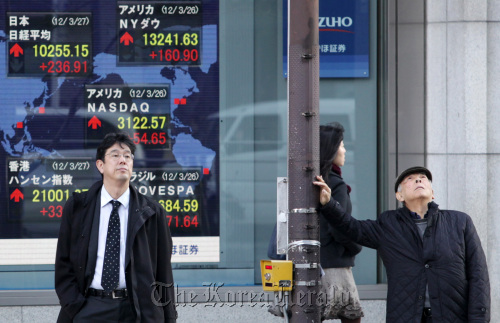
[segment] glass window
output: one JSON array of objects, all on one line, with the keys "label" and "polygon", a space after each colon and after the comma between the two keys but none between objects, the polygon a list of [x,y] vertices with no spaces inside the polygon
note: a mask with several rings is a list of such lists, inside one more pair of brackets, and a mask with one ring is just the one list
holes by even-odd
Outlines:
[{"label": "glass window", "polygon": [[[0,217],[0,285],[12,289],[53,288],[53,263],[62,207],[72,193],[84,190],[100,177],[94,166],[95,148],[107,131],[125,131],[138,146],[134,161],[135,171],[133,185],[142,193],[157,199],[167,211],[175,247],[173,256],[175,281],[182,286],[200,286],[207,282],[234,285],[260,284],[259,260],[267,258],[267,246],[276,218],[276,179],[287,175],[287,78],[283,75],[284,5],[283,0],[199,0],[176,8],[188,14],[168,14],[158,1],[154,6],[154,24],[139,29],[134,25],[144,17],[127,6],[144,2],[94,0],[46,2],[21,0],[3,2],[0,12],[7,19],[0,23],[0,59],[7,63],[0,70],[1,95],[4,114],[1,121],[0,200],[4,206]],[[322,125],[336,120],[344,125],[347,162],[343,169],[343,177],[352,188],[353,214],[360,219],[376,219],[377,131],[377,1],[360,1],[365,8],[369,3],[369,77],[320,78],[320,112]],[[377,275],[376,252],[366,249],[357,257],[354,273],[358,284],[375,284]],[[26,32],[26,20],[30,30],[39,30],[41,34]],[[115,19],[102,16],[102,12],[113,13]]]}]

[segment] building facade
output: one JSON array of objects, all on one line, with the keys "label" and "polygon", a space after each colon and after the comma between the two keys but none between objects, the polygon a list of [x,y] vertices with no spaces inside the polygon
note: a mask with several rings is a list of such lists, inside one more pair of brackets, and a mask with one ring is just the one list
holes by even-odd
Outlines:
[{"label": "building facade", "polygon": [[[353,214],[360,219],[375,219],[382,210],[398,207],[392,191],[393,183],[399,172],[413,165],[424,165],[432,171],[436,202],[443,208],[464,211],[473,218],[487,256],[491,284],[492,322],[500,322],[500,221],[494,212],[499,206],[500,187],[497,183],[500,173],[500,135],[495,126],[500,117],[500,91],[495,86],[500,70],[500,46],[496,41],[500,17],[500,3],[496,1],[457,1],[361,0],[355,10],[369,10],[366,15],[369,41],[368,76],[320,77],[320,104],[321,124],[339,120],[346,129],[347,162],[343,170],[344,179],[352,186]],[[221,0],[201,2],[207,10],[216,10],[217,63],[210,67],[218,69],[217,110],[205,116],[207,128],[215,122],[218,135],[216,157],[208,168],[218,177],[215,187],[207,180],[205,188],[217,191],[217,199],[206,198],[203,203],[216,204],[217,220],[211,221],[210,237],[217,237],[217,256],[208,260],[182,261],[174,263],[174,278],[178,284],[179,322],[215,321],[223,317],[232,322],[247,322],[261,320],[282,321],[267,312],[268,294],[262,293],[259,260],[267,258],[267,247],[276,216],[276,178],[287,176],[287,79],[283,69],[286,53],[285,23],[286,2],[265,0]],[[14,263],[3,262],[0,267],[0,322],[54,322],[59,308],[53,288],[53,263],[22,262]],[[375,251],[365,248],[356,260],[354,271],[365,313],[364,322],[385,322],[386,273]],[[4,11],[30,11],[8,2],[2,6]],[[12,242],[3,235],[3,246],[12,246]],[[195,71],[191,75],[197,82],[203,77]],[[13,93],[3,93],[2,97],[12,101]],[[205,101],[199,100],[197,108],[203,109]],[[207,88],[199,85],[200,94]],[[196,129],[203,135],[203,126]]]}]

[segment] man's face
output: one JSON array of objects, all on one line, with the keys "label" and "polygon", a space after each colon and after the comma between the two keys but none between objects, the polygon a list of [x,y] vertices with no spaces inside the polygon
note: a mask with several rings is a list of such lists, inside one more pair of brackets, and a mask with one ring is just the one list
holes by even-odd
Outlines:
[{"label": "man's face", "polygon": [[396,194],[396,198],[401,202],[410,203],[416,201],[421,200],[426,203],[430,202],[434,199],[432,186],[431,183],[425,174],[420,174],[411,174],[404,178],[400,185],[400,190]]},{"label": "man's face", "polygon": [[98,169],[103,176],[103,181],[114,181],[118,182],[129,181],[131,177],[132,173],[133,165],[133,158],[125,158],[128,157],[132,157],[133,156],[129,148],[124,144],[116,143],[105,152],[104,160],[97,160],[96,163]]}]

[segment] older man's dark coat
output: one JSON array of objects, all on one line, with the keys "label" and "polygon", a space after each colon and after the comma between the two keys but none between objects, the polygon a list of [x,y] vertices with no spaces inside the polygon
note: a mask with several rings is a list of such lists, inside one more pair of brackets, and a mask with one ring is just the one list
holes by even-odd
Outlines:
[{"label": "older man's dark coat", "polygon": [[[132,307],[137,316],[136,322],[176,322],[177,314],[175,307],[175,295],[171,265],[172,239],[166,221],[165,212],[161,206],[149,198],[137,192],[134,188],[130,185],[130,196],[128,228],[125,256],[125,279]],[[76,193],[69,199],[64,207],[57,248],[55,268],[55,288],[61,304],[61,309],[57,323],[72,322],[73,318],[85,303],[85,295],[92,281],[93,273],[86,273],[90,235],[97,202],[100,198],[99,192],[103,184],[100,180],[92,186],[87,192]]]},{"label": "older man's dark coat", "polygon": [[439,209],[437,204],[429,202],[428,225],[422,240],[415,223],[406,207],[382,213],[377,220],[367,220],[359,221],[347,214],[337,202],[332,199],[320,210],[330,223],[347,234],[355,241],[362,245],[378,250],[387,271],[388,286],[387,307],[387,322],[416,323],[420,322],[424,305],[426,287],[428,285],[433,318],[433,323],[446,322],[490,322],[490,287],[486,260],[478,235],[470,217],[463,212]]}]

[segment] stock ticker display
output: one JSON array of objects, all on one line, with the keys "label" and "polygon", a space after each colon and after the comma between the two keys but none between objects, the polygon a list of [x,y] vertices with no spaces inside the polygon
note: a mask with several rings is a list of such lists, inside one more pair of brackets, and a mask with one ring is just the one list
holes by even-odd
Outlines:
[{"label": "stock ticker display", "polygon": [[219,133],[218,119],[213,122],[206,121],[219,112],[218,0],[182,1],[116,1],[100,0],[78,1],[61,0],[57,1],[3,1],[0,6],[0,42],[0,101],[2,105],[0,121],[1,148],[0,169],[0,239],[57,238],[63,206],[72,193],[85,191],[101,177],[95,166],[95,149],[107,132],[126,132],[137,146],[131,183],[142,194],[154,197],[165,209],[173,237],[214,237],[219,235],[219,173],[218,169]]}]

